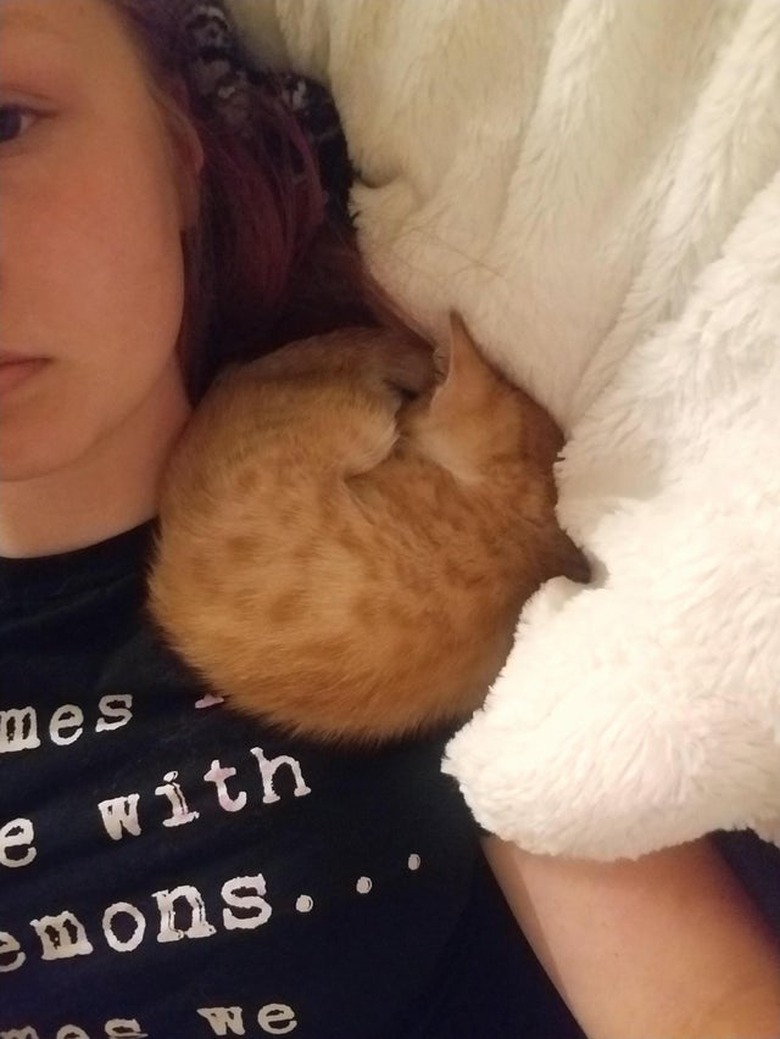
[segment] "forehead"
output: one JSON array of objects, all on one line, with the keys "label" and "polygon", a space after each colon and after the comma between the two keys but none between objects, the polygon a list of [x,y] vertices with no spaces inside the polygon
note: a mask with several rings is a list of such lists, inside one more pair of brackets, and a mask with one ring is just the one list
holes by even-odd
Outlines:
[{"label": "forehead", "polygon": [[79,0],[75,3],[71,0],[0,0],[0,22],[3,32],[30,32],[50,34],[63,27],[79,10],[84,11],[85,5]]},{"label": "forehead", "polygon": [[0,0],[0,79],[13,82],[21,76],[22,84],[31,75],[50,83],[65,78],[73,85],[79,80],[85,86],[109,79],[118,86],[139,78],[143,63],[133,40],[126,30],[121,15],[111,0]]},{"label": "forehead", "polygon": [[36,43],[47,44],[73,45],[100,37],[102,43],[118,24],[118,17],[108,0],[0,0],[0,46],[4,43],[30,40]]}]

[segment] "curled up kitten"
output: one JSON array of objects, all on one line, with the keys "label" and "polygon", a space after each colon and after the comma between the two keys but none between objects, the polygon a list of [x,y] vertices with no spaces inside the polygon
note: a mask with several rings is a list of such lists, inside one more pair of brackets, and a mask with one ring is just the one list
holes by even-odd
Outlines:
[{"label": "curled up kitten", "polygon": [[563,440],[548,413],[486,365],[459,319],[452,317],[450,346],[435,352],[412,335],[384,329],[351,328],[293,344],[221,376],[199,406],[172,458],[163,489],[159,538],[150,580],[150,608],[171,644],[233,707],[304,735],[367,742],[396,737],[466,718],[481,702],[509,653],[521,604],[547,579],[560,574],[587,581],[586,560],[555,523],[552,467]]}]

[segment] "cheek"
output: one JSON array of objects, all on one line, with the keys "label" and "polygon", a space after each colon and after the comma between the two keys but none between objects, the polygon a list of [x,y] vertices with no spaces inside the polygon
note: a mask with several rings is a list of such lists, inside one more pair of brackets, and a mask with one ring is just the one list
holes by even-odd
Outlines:
[{"label": "cheek", "polygon": [[62,175],[39,185],[34,174],[22,184],[8,184],[3,272],[4,345],[10,350],[52,358],[52,363],[25,399],[10,398],[0,421],[3,442],[0,454],[0,478],[17,468],[21,474],[76,457],[152,399],[162,378],[169,379],[181,320],[183,300],[183,269],[177,200],[174,187],[154,162],[132,162],[132,156],[102,152],[61,167]]},{"label": "cheek", "polygon": [[121,357],[141,359],[172,352],[181,322],[183,291],[183,270],[176,191],[157,154],[129,147],[88,151],[61,168],[61,177],[50,177],[36,190],[35,176],[23,190],[24,200],[11,208],[12,225],[7,231],[14,245],[5,296],[9,323],[26,340],[17,347],[90,367],[101,366]]},{"label": "cheek", "polygon": [[[107,182],[110,172],[104,169],[97,177],[89,195],[94,211],[81,213],[74,223],[74,233],[65,237],[59,246],[60,256],[52,258],[57,269],[68,263],[68,255],[78,257],[78,279],[87,289],[88,320],[95,323],[97,336],[105,337],[105,348],[117,349],[126,356],[144,356],[158,344],[162,350],[173,348],[180,324],[183,293],[183,268],[180,237],[174,199],[168,205],[152,183],[130,182],[133,188],[119,194]],[[78,215],[78,200],[74,198],[72,211]]]}]

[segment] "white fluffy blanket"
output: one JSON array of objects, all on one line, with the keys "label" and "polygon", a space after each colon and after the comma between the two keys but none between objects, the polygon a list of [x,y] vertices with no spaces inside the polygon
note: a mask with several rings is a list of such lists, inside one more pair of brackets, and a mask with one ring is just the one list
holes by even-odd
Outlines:
[{"label": "white fluffy blanket", "polygon": [[552,411],[569,441],[558,469],[561,521],[595,562],[596,580],[588,590],[552,581],[528,605],[519,624],[515,647],[483,710],[450,743],[446,763],[483,826],[531,850],[602,858],[633,856],[719,828],[752,826],[768,836],[780,834],[780,273],[780,3],[768,0],[231,0],[244,35],[264,58],[323,80],[334,94],[362,180],[353,193],[363,249],[379,279],[437,335],[449,306],[461,310],[490,358]]}]

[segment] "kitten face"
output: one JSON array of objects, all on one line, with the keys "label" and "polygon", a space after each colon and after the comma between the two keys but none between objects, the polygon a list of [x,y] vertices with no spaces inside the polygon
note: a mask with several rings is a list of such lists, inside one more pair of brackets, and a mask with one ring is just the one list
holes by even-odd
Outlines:
[{"label": "kitten face", "polygon": [[526,456],[530,473],[541,468],[550,470],[561,444],[560,433],[546,414],[529,398],[492,369],[481,356],[461,319],[456,315],[451,315],[449,341],[437,349],[438,364],[444,375],[431,391],[406,410],[400,420],[401,429],[422,454],[448,471],[461,482],[471,483],[490,479],[495,466],[505,464],[508,459]]},{"label": "kitten face", "polygon": [[587,570],[583,558],[555,523],[552,466],[562,440],[548,414],[484,363],[461,322],[453,318],[450,343],[435,351],[411,335],[380,329],[349,329],[289,346],[222,377],[200,405],[169,467],[161,507],[161,537],[150,583],[150,609],[171,643],[235,707],[310,736],[367,741],[394,737],[463,718],[479,704],[507,655],[522,602],[547,578],[562,573],[582,580]]}]

